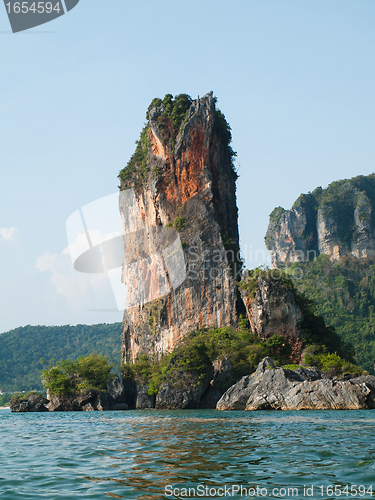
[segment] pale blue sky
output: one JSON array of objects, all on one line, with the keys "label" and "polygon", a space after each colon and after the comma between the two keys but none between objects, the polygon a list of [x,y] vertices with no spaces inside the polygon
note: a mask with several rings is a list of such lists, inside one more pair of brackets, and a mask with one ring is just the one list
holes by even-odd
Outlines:
[{"label": "pale blue sky", "polygon": [[67,324],[121,321],[122,313],[89,311],[115,308],[115,302],[109,284],[73,275],[67,255],[61,252],[67,245],[65,223],[70,214],[83,205],[115,192],[118,184],[117,175],[131,155],[145,119],[145,113],[152,97],[188,92],[193,98],[213,90],[223,111],[231,125],[239,169],[238,198],[242,247],[248,246],[247,263],[251,268],[263,262],[250,260],[250,249],[266,253],[263,241],[269,214],[275,206],[290,207],[299,194],[341,179],[375,171],[374,128],[375,4],[373,0],[206,0],[183,2],[170,1],[80,0],[79,5],[66,15],[48,24],[23,33],[11,34],[5,9],[0,8],[1,108],[0,131],[0,331],[28,324]]}]

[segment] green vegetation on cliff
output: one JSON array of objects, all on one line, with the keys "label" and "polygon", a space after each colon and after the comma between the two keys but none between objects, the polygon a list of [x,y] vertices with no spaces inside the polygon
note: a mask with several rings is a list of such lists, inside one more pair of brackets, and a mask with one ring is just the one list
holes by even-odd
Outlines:
[{"label": "green vegetation on cliff", "polygon": [[[293,209],[299,205],[317,213],[318,209],[322,210],[325,217],[333,217],[337,225],[338,234],[341,244],[345,244],[350,247],[352,241],[356,242],[356,228],[353,213],[361,196],[362,205],[366,201],[375,209],[375,173],[368,176],[359,176],[349,179],[341,180],[333,182],[324,189],[320,187],[316,188],[312,193],[303,194],[294,202]],[[372,225],[375,226],[375,210],[372,210],[371,219]],[[367,212],[359,213],[360,220],[369,216]],[[315,228],[305,229],[310,234]]]},{"label": "green vegetation on cliff", "polygon": [[149,132],[149,127],[147,124],[143,129],[140,135],[140,139],[136,142],[137,146],[135,151],[125,167],[119,172],[118,178],[126,184],[132,181],[134,182],[137,181],[141,183],[146,177],[150,169],[147,163],[147,155],[150,145],[148,136]]},{"label": "green vegetation on cliff", "polygon": [[[152,108],[156,108],[163,105],[164,109],[157,118],[158,125],[164,144],[169,145],[173,148],[175,144],[175,140],[182,122],[186,120],[188,111],[192,102],[191,97],[186,94],[180,94],[174,97],[170,94],[166,94],[163,100],[156,98],[153,99],[146,113],[146,119],[149,120],[149,114]],[[147,156],[150,150],[149,133],[149,124],[147,123],[142,131],[134,153],[125,167],[120,171],[118,176],[122,183],[121,188],[125,188],[130,186],[139,187],[144,183],[150,170],[150,165],[147,160]],[[153,166],[153,178],[161,178],[161,172],[157,166]]]},{"label": "green vegetation on cliff", "polygon": [[[170,94],[166,94],[163,100],[156,98],[153,99],[147,111],[146,118],[149,121],[149,114],[152,108],[156,108],[162,105],[164,106],[164,110],[160,116],[168,119],[173,126],[174,137],[176,136],[183,120],[185,120],[187,116],[187,112],[192,104],[192,100],[190,96],[186,94],[180,94],[174,97]],[[163,119],[159,120],[162,124]]]},{"label": "green vegetation on cliff", "polygon": [[[172,353],[164,356],[159,360],[155,360],[146,355],[139,355],[135,363],[128,363],[122,366],[122,376],[132,378],[142,385],[149,385],[150,394],[157,393],[161,385],[165,382],[174,381],[179,371],[191,373],[196,376],[198,382],[203,380],[209,372],[214,360],[221,360],[225,358],[229,360],[233,369],[233,379],[228,382],[232,385],[243,376],[252,373],[263,357],[270,356],[280,365],[285,364],[291,352],[290,346],[282,335],[274,335],[263,342],[256,341],[253,334],[249,330],[247,320],[242,319],[238,330],[232,327],[214,328],[204,327],[195,332],[191,332]],[[322,352],[322,356],[319,360],[324,358],[325,354],[315,345],[314,353]]]},{"label": "green vegetation on cliff", "polygon": [[[144,354],[139,355],[135,363],[127,363],[121,367],[122,377],[134,379],[140,385],[148,385],[150,394],[156,394],[164,382],[178,384],[179,374],[182,372],[194,375],[197,383],[202,382],[212,369],[212,363],[216,360],[228,359],[232,365],[233,377],[228,380],[228,388],[243,376],[252,373],[258,364],[266,355],[274,359],[277,365],[291,366],[285,364],[291,352],[290,346],[282,335],[274,335],[263,342],[256,341],[247,327],[247,320],[242,319],[238,330],[231,327],[217,328],[204,327],[195,332],[191,332],[172,353],[164,356],[159,360],[153,359]],[[326,327],[323,319],[319,317],[318,322],[322,330],[317,330],[312,338],[315,343],[306,349],[304,365],[317,366],[324,372],[331,376],[350,377],[361,375],[363,370],[349,361],[338,355],[336,351],[330,352],[326,345],[337,347],[340,352],[350,356],[350,352],[345,351],[345,346],[335,333],[333,328]],[[311,325],[311,317],[307,324]],[[305,312],[307,307],[305,300]]]},{"label": "green vegetation on cliff", "polygon": [[0,335],[0,388],[7,392],[37,389],[42,389],[40,378],[40,371],[42,367],[39,359],[49,360],[53,357],[57,361],[68,358],[74,360],[81,356],[86,356],[94,351],[108,358],[113,363],[120,363],[121,333],[121,323],[112,324],[85,325],[69,326],[28,326],[15,329]]},{"label": "green vegetation on cliff", "polygon": [[339,262],[331,262],[328,256],[321,255],[313,262],[292,264],[290,271],[298,267],[303,271],[301,280],[294,280],[294,284],[298,291],[314,302],[317,313],[322,316],[327,324],[332,325],[343,340],[353,345],[357,362],[364,368],[374,374],[375,352],[375,258],[359,259],[351,256],[344,258]]},{"label": "green vegetation on cliff", "polygon": [[[188,118],[188,112],[193,101],[189,95],[185,94],[179,94],[174,97],[170,94],[166,94],[164,99],[154,98],[148,108],[146,115],[147,122],[149,121],[151,109],[163,107],[156,119],[159,131],[163,143],[172,154],[176,143],[177,135],[187,122]],[[162,172],[158,165],[152,165],[152,155],[150,151],[149,132],[149,123],[147,123],[141,133],[140,138],[136,143],[136,150],[125,167],[119,172],[118,177],[121,181],[121,189],[131,187],[139,187],[145,182],[152,166],[152,175],[154,179],[160,180],[162,176]],[[215,109],[215,114],[214,131],[221,137],[221,142],[227,153],[232,166],[232,173],[236,180],[238,176],[232,160],[236,155],[231,146],[232,137],[231,128],[224,115],[219,109]],[[217,101],[214,97],[215,106]]]}]

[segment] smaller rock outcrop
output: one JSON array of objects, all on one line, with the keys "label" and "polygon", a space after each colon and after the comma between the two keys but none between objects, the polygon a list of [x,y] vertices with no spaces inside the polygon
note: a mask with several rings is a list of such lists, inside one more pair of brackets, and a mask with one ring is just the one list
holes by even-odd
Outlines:
[{"label": "smaller rock outcrop", "polygon": [[120,410],[127,410],[129,407],[126,401],[131,396],[125,389],[123,383],[118,379],[116,379],[107,383],[107,392],[94,390],[92,389],[82,394],[68,395],[65,394],[56,396],[50,395],[48,390],[47,392],[47,396],[49,400],[48,411],[56,412],[59,411],[97,411]]},{"label": "smaller rock outcrop", "polygon": [[48,405],[48,410],[52,412],[65,411],[104,411],[109,409],[107,397],[105,393],[91,390],[86,393],[77,395],[60,395],[56,396],[48,394],[50,401]]},{"label": "smaller rock outcrop", "polygon": [[289,344],[291,348],[290,361],[294,363],[299,363],[301,357],[303,346],[302,336],[303,332],[301,325],[303,319],[303,315],[300,308],[296,302],[293,292],[277,280],[258,278],[257,283],[257,287],[255,290],[247,288],[247,277],[245,272],[243,279],[241,283],[240,292],[245,305],[252,332],[263,342],[274,335],[282,335]]},{"label": "smaller rock outcrop", "polygon": [[41,395],[37,393],[33,393],[26,396],[15,396],[11,398],[10,403],[10,408],[12,412],[47,412],[48,408],[46,406],[50,401]]},{"label": "smaller rock outcrop", "polygon": [[217,404],[217,410],[268,410],[275,409],[279,410],[328,409],[362,409],[375,408],[375,377],[369,375],[355,378],[350,380],[332,380],[327,378],[316,368],[300,368],[296,370],[277,368],[271,358],[264,358],[252,375],[244,377],[224,394]]}]

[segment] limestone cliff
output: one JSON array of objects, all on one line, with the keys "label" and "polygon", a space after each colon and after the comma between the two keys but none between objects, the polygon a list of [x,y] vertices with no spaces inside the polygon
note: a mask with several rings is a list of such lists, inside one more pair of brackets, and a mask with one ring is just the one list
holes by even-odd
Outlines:
[{"label": "limestone cliff", "polygon": [[[185,335],[205,324],[218,326],[237,325],[237,292],[234,280],[241,266],[238,254],[239,246],[235,184],[237,176],[234,169],[232,159],[235,154],[230,146],[231,136],[229,127],[222,113],[216,109],[216,99],[210,93],[193,101],[186,95],[153,100],[147,114],[148,121],[142,133],[135,152],[128,164],[120,173],[121,189],[124,195],[120,209],[125,229],[123,279],[131,294],[124,314],[122,356],[124,361],[134,360],[139,353],[159,356],[172,350]],[[169,228],[178,232],[177,239],[165,231]],[[163,250],[167,242],[172,249],[167,256]]]},{"label": "limestone cliff", "polygon": [[342,256],[352,255],[358,258],[364,258],[375,254],[375,173],[366,177],[360,176],[351,179],[334,182],[325,189],[320,187],[307,194],[301,194],[294,204],[291,210],[285,210],[281,207],[276,207],[271,214],[268,228],[265,238],[266,245],[271,254],[272,267],[281,267],[296,262],[310,261],[320,254],[330,255],[331,260],[339,260]]}]

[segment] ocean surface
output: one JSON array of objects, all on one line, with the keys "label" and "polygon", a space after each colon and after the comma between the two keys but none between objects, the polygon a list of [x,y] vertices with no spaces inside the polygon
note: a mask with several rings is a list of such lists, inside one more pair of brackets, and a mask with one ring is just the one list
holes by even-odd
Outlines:
[{"label": "ocean surface", "polygon": [[35,413],[16,414],[6,410],[0,410],[0,500],[45,499],[62,499],[66,500],[115,498],[151,500],[173,498],[319,498],[372,498],[370,486],[375,490],[375,410],[361,411],[247,412],[220,412],[213,410],[160,411],[151,410],[119,412]]}]

